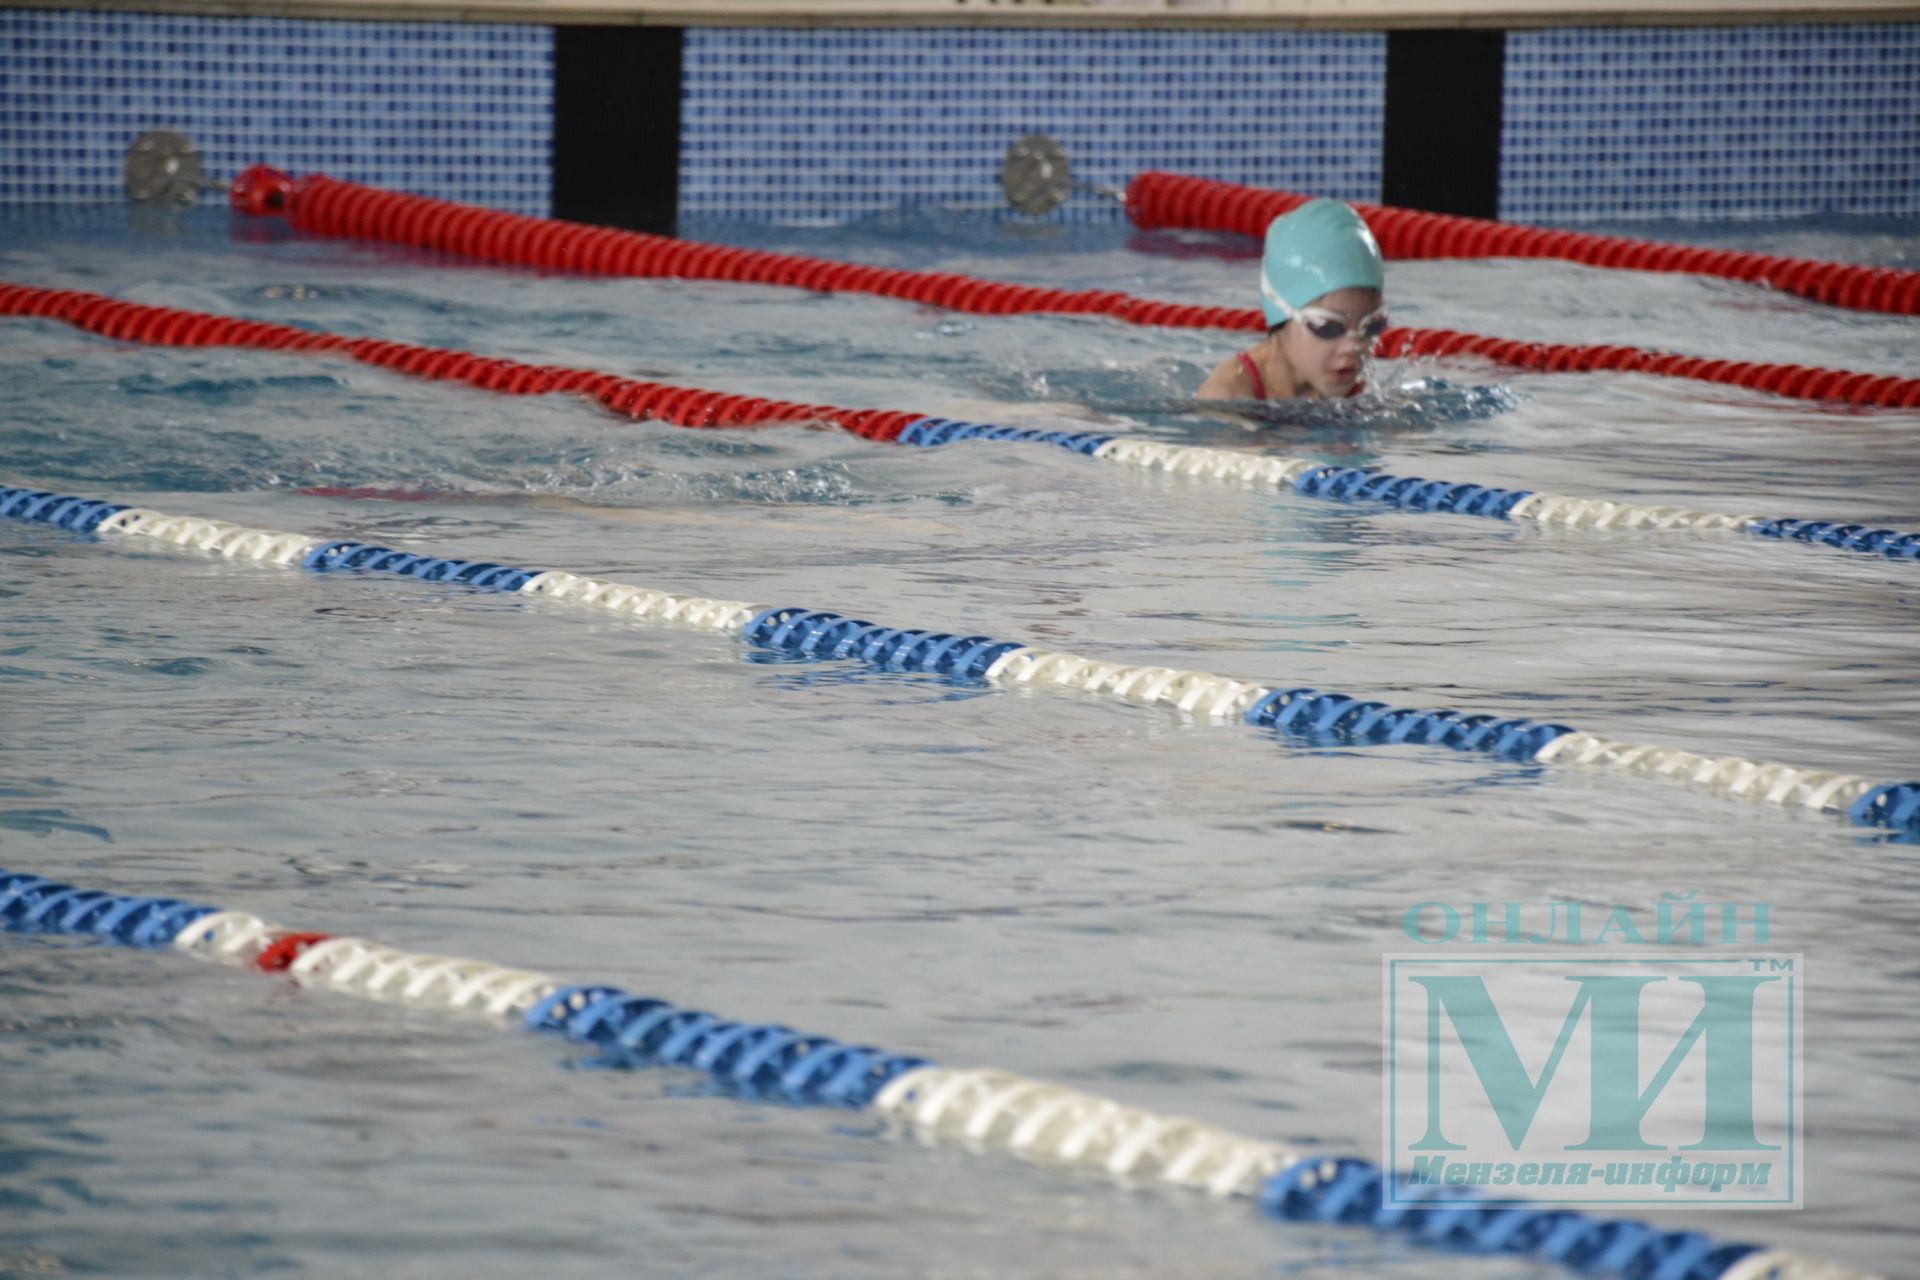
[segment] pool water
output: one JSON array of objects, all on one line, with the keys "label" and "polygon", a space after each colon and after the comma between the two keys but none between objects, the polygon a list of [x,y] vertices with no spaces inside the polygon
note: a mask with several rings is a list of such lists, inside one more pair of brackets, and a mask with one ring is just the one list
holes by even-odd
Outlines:
[{"label": "pool water", "polygon": [[[1008,689],[769,657],[730,639],[385,575],[314,575],[0,522],[0,865],[116,892],[169,894],[419,951],[478,957],[967,1065],[995,1065],[1273,1140],[1372,1156],[1380,1150],[1381,956],[1409,949],[1401,916],[1420,901],[1653,905],[1666,892],[1773,907],[1771,946],[1806,957],[1807,1208],[1801,1213],[1658,1213],[1651,1218],[1899,1272],[1916,1257],[1914,848],[1885,835],[1634,779],[1505,763],[1431,747],[1317,746],[1063,690]],[[1150,475],[1037,446],[976,442],[919,451],[820,430],[694,431],[624,421],[578,398],[497,396],[327,358],[121,345],[53,322],[5,320],[0,480],[256,525],[1027,642],[1083,654],[1563,723],[1606,736],[1903,780],[1920,764],[1920,582],[1913,564],[1729,535],[1557,533]],[[558,1040],[344,999],[162,955],[12,935],[1,939],[0,1274],[507,1276],[1064,1276],[1519,1277],[1537,1267],[1433,1254],[1359,1228],[1281,1227],[1241,1204],[1146,1192],[889,1134],[864,1116],[739,1102],[678,1073],[602,1071]],[[1235,336],[1056,317],[970,318],[889,300],[735,285],[547,277],[230,227],[212,210],[161,218],[119,210],[0,214],[0,279],[805,402],[1128,433],[1494,485],[1917,529],[1920,413],[1842,409],[1676,379],[1523,374],[1469,361],[1385,366],[1379,400],[1288,415],[1260,429],[1195,413],[1185,399]],[[1396,323],[1920,376],[1914,320],[1838,310],[1733,283],[1534,263],[1391,263]],[[1204,303],[1252,305],[1251,265],[1234,241],[910,216],[831,230],[702,229],[771,248]],[[1688,236],[1801,255],[1911,265],[1920,249],[1912,224],[1686,228]]]}]

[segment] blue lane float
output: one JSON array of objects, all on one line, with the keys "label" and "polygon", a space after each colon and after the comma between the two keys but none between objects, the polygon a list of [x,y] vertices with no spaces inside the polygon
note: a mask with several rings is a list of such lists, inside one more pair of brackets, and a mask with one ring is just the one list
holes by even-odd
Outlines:
[{"label": "blue lane float", "polygon": [[[1838,815],[1859,826],[1891,830],[1907,841],[1920,840],[1920,781],[1889,782],[1726,756],[1704,756],[1673,748],[1618,742],[1555,723],[1441,709],[1396,708],[1382,701],[1308,688],[1276,689],[1199,672],[1105,663],[987,636],[890,627],[827,610],[713,601],[583,578],[569,573],[421,554],[353,541],[263,530],[46,491],[0,486],[0,516],[82,532],[150,537],[182,547],[325,573],[356,570],[381,572],[479,589],[571,600],[639,617],[720,631],[794,659],[857,661],[883,671],[922,673],[959,681],[1067,687],[1244,723],[1313,743],[1437,745],[1523,763],[1593,766],[1688,785],[1726,797]],[[1484,490],[1456,496],[1468,507],[1487,501]]]},{"label": "blue lane float", "polygon": [[763,610],[752,619],[740,636],[748,643],[790,656],[821,660],[855,660],[882,670],[920,672],[965,681],[984,682],[986,673],[1001,656],[1027,646],[980,635],[963,636],[913,629],[891,628],[832,612],[789,606]]},{"label": "blue lane float", "polygon": [[845,1044],[831,1038],[799,1032],[783,1025],[735,1022],[609,986],[573,984],[543,997],[523,1019],[530,1029],[562,1033],[568,1039],[601,1050],[603,1064],[622,1067],[663,1066],[698,1071],[735,1095],[797,1106],[866,1109],[887,1085],[905,1073],[933,1066],[927,1059]]},{"label": "blue lane float", "polygon": [[1294,482],[1294,492],[1302,496],[1352,502],[1374,501],[1413,511],[1458,514],[1507,520],[1517,505],[1534,494],[1529,490],[1511,490],[1413,477],[1400,477],[1368,469],[1325,466],[1307,472]]},{"label": "blue lane float", "polygon": [[898,442],[928,448],[971,439],[1054,445],[1085,456],[1210,479],[1230,479],[1271,484],[1304,497],[1347,503],[1381,503],[1406,511],[1474,516],[1564,529],[1729,531],[1767,539],[1792,541],[1903,561],[1920,560],[1920,534],[1832,521],[1728,515],[1671,507],[1394,475],[1368,468],[1339,467],[1308,459],[1257,455],[1200,447],[1185,447],[1108,434],[1008,427],[930,417],[915,421],[903,430]]},{"label": "blue lane float", "polygon": [[[240,912],[163,897],[119,895],[67,885],[29,873],[0,870],[0,929],[10,933],[82,936],[130,947],[174,949],[338,993],[448,1012],[473,1012],[475,991],[507,992],[487,1010],[503,1020],[591,1047],[613,1068],[670,1067],[698,1072],[735,1097],[801,1106],[864,1110],[930,1137],[962,1137],[970,1150],[1006,1150],[1060,1163],[1252,1200],[1263,1214],[1276,1220],[1364,1227],[1447,1252],[1551,1261],[1579,1275],[1631,1280],[1754,1280],[1818,1275],[1828,1280],[1872,1280],[1858,1270],[1759,1246],[1488,1195],[1471,1186],[1420,1184],[1358,1158],[1339,1158],[1260,1141],[1001,1071],[940,1068],[927,1059],[796,1031],[782,1024],[733,1021],[604,984],[572,984],[483,962],[414,954],[355,938],[289,930]],[[1025,1106],[1027,1116],[1085,1116],[1052,1149],[1006,1136],[1011,1105]],[[1207,1182],[1192,1170],[1226,1168],[1233,1176]],[[1173,1147],[1153,1153],[1155,1135],[1179,1134]]]},{"label": "blue lane float", "polygon": [[933,447],[970,439],[1040,443],[1054,445],[1082,455],[1092,456],[1116,437],[1109,434],[1039,429],[977,423],[941,418],[928,417],[909,424],[897,438],[897,443],[920,447]]},{"label": "blue lane float", "polygon": [[344,570],[363,570],[392,573],[428,581],[449,582],[506,592],[516,592],[544,571],[515,568],[490,562],[478,562],[426,556],[348,540],[334,540],[315,548],[302,561],[302,567],[317,572]]},{"label": "blue lane float", "polygon": [[1861,525],[1826,521],[1786,519],[1758,520],[1750,531],[1757,536],[1806,543],[1906,560],[1920,559],[1920,533],[1901,533],[1885,529],[1874,529]]},{"label": "blue lane float", "polygon": [[109,517],[130,509],[128,505],[88,499],[51,492],[0,486],[0,516],[20,521],[43,523],[78,532],[92,533]]},{"label": "blue lane float", "polygon": [[1404,709],[1343,694],[1304,688],[1270,692],[1245,713],[1246,723],[1318,742],[1435,745],[1488,754],[1509,761],[1533,762],[1551,742],[1576,731],[1564,725],[1488,715],[1463,715],[1453,711]]}]

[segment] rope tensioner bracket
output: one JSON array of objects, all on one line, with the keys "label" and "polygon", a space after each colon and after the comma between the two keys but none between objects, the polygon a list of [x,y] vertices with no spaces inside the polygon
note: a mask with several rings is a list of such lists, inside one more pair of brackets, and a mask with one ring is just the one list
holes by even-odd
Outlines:
[{"label": "rope tensioner bracket", "polygon": [[1002,192],[1015,211],[1028,216],[1044,215],[1063,203],[1072,191],[1080,190],[1124,203],[1124,191],[1076,180],[1072,175],[1070,159],[1065,149],[1056,139],[1044,134],[1032,133],[1016,139],[1004,154],[1001,171]]}]

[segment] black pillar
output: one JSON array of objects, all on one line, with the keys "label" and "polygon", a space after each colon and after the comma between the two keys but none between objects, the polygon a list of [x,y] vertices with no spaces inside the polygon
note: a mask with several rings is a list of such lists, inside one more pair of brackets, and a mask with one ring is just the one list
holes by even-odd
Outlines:
[{"label": "black pillar", "polygon": [[1388,33],[1383,146],[1382,203],[1441,213],[1491,218],[1498,215],[1501,110],[1504,72],[1505,32],[1497,30],[1396,30]]},{"label": "black pillar", "polygon": [[552,203],[554,217],[661,234],[674,233],[680,141],[683,29],[677,27],[560,25],[554,28]]}]

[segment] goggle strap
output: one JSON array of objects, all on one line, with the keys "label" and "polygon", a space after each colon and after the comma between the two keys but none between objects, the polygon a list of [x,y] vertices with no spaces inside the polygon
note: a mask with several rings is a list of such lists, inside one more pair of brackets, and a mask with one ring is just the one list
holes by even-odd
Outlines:
[{"label": "goggle strap", "polygon": [[1263,298],[1270,302],[1279,309],[1285,319],[1297,318],[1298,313],[1281,297],[1273,286],[1264,268],[1260,276],[1260,287]]}]

